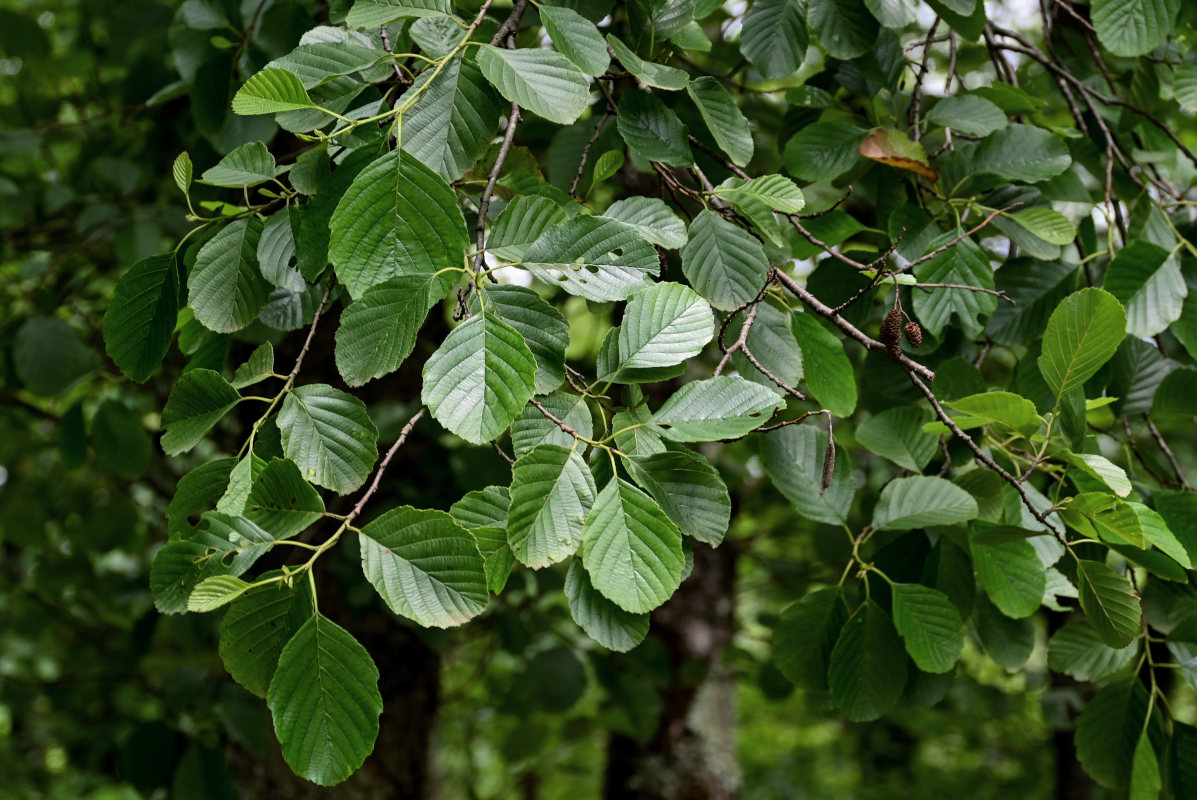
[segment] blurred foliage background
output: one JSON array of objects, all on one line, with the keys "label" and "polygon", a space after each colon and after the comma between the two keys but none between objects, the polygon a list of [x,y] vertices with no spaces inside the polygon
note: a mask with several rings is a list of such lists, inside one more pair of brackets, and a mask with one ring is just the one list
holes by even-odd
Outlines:
[{"label": "blurred foliage background", "polygon": [[[399,738],[382,738],[362,780],[326,791],[304,784],[281,768],[266,707],[227,678],[217,653],[218,615],[160,616],[154,609],[147,578],[153,553],[166,540],[164,510],[178,476],[205,456],[166,460],[152,435],[170,383],[165,375],[138,386],[123,379],[104,354],[100,322],[117,277],[139,258],[169,250],[187,229],[184,205],[169,176],[172,159],[186,148],[200,172],[237,144],[261,136],[262,118],[233,118],[227,103],[247,68],[287,52],[326,5],[315,0],[172,2],[165,0],[5,0],[0,6],[0,778],[5,798],[185,798],[427,795],[448,798],[593,798],[619,763],[620,742],[650,742],[668,703],[687,688],[701,692],[691,711],[708,730],[708,764],[745,798],[1062,798],[1078,775],[1066,730],[1072,689],[1049,679],[1041,634],[1026,672],[1011,677],[970,648],[954,681],[912,689],[901,711],[869,725],[846,723],[826,698],[797,691],[769,665],[771,615],[814,583],[836,579],[824,572],[845,543],[802,519],[761,476],[748,445],[724,448],[719,463],[738,505],[735,525],[718,559],[730,573],[716,601],[731,642],[700,681],[688,673],[687,654],[656,625],[645,645],[624,656],[600,651],[571,624],[559,591],[563,570],[525,573],[481,621],[451,633],[416,630],[387,615],[365,582],[346,579],[337,601],[393,682],[384,718],[403,729]],[[507,469],[489,449],[445,450],[435,425],[427,424],[388,475],[387,500],[440,508]],[[167,375],[190,365],[238,363],[260,330],[238,337],[200,334],[184,320]],[[386,438],[409,416],[418,387],[384,383],[369,400]],[[528,123],[520,139],[547,162],[549,179],[568,184],[572,170],[552,168],[558,142]],[[56,341],[52,364],[29,341]],[[355,553],[338,552],[341,574],[354,571]],[[760,131],[778,130],[759,109]]]}]

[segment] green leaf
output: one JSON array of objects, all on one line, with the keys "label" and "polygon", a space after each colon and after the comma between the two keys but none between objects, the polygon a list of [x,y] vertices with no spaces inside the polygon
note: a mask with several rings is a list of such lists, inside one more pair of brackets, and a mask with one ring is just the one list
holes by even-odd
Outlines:
[{"label": "green leaf", "polygon": [[699,353],[714,336],[714,321],[710,306],[694,291],[680,284],[666,282],[652,285],[635,294],[626,307],[618,335],[619,370],[666,367],[681,363]]},{"label": "green leaf", "polygon": [[881,494],[873,513],[873,526],[878,530],[905,530],[935,525],[950,525],[976,518],[979,513],[977,503],[970,494],[946,479],[929,476],[917,476],[896,479],[887,484]]},{"label": "green leaf", "polygon": [[616,201],[603,213],[603,217],[618,220],[635,228],[647,241],[668,249],[678,249],[685,245],[688,240],[686,225],[668,205],[657,197],[633,196]]},{"label": "green leaf", "polygon": [[683,273],[692,286],[716,308],[727,310],[736,308],[752,300],[764,286],[769,267],[768,260],[759,241],[747,232],[709,210],[702,210],[690,225],[689,240],[681,251]]},{"label": "green leaf", "polygon": [[149,468],[152,446],[150,439],[140,419],[126,406],[118,400],[109,400],[102,403],[91,420],[92,446],[101,464],[115,475],[128,480],[144,475]]},{"label": "green leaf", "polygon": [[803,4],[789,0],[755,0],[744,17],[739,43],[741,52],[766,80],[785,77],[795,72],[804,60],[809,41]]},{"label": "green leaf", "polygon": [[[443,178],[415,157],[402,151],[392,151],[374,161],[356,176],[332,214],[329,256],[338,277],[353,298],[358,299],[371,287],[399,275],[420,275],[430,278],[439,271],[461,267],[468,240],[464,219],[455,194]],[[439,298],[454,279],[451,274],[440,278],[442,291],[432,293]]]},{"label": "green leaf", "polygon": [[1011,213],[1008,217],[1036,237],[1055,245],[1062,246],[1070,244],[1076,237],[1076,228],[1064,214],[1049,208],[1033,208]]},{"label": "green leaf", "polygon": [[786,426],[762,436],[761,453],[764,469],[778,490],[793,503],[801,515],[812,520],[838,526],[846,524],[855,491],[855,485],[847,453],[838,447],[831,482],[825,491],[821,491],[822,473],[828,438],[828,434],[809,425]]},{"label": "green leaf", "polygon": [[894,625],[905,642],[906,649],[918,667],[925,672],[944,673],[953,669],[963,649],[964,641],[964,624],[956,608],[944,593],[918,584],[892,583],[891,588]]},{"label": "green leaf", "polygon": [[850,123],[833,121],[820,121],[806,126],[793,135],[785,145],[784,160],[786,170],[796,178],[812,182],[836,178],[854,166],[859,156],[858,147],[868,132]]},{"label": "green leaf", "polygon": [[199,322],[212,331],[226,333],[238,331],[256,320],[259,310],[267,303],[268,287],[258,272],[257,251],[263,223],[256,218],[233,221],[221,230],[199,250],[188,282],[189,304]]},{"label": "green leaf", "polygon": [[356,0],[344,21],[350,28],[376,28],[401,19],[445,15],[451,14],[451,0]]},{"label": "green leaf", "polygon": [[1134,337],[1148,338],[1160,333],[1180,318],[1188,288],[1180,270],[1179,258],[1171,258],[1168,251],[1146,240],[1135,240],[1119,251],[1109,265],[1103,287],[1122,304],[1126,312],[1126,333]]},{"label": "green leaf", "polygon": [[978,582],[1002,614],[1013,619],[1025,618],[1034,613],[1041,604],[1047,584],[1046,570],[1033,545],[1024,538],[992,539],[985,543],[975,538],[970,543],[976,569]]},{"label": "green leaf", "polygon": [[1066,146],[1060,137],[1040,127],[1023,124],[1012,124],[992,133],[980,143],[973,155],[974,170],[979,173],[986,173],[1009,180],[1037,183],[1059,175],[1070,167],[1071,159]]},{"label": "green leaf", "polygon": [[686,383],[665,402],[650,420],[664,438],[680,442],[700,442],[739,438],[760,427],[783,402],[777,394],[762,386],[738,376],[720,376]]},{"label": "green leaf", "polygon": [[1126,498],[1131,492],[1133,487],[1125,471],[1121,468],[1102,456],[1094,454],[1079,454],[1068,452],[1063,452],[1058,457],[1071,464],[1090,476],[1098,479],[1119,497]]},{"label": "green leaf", "polygon": [[738,180],[730,185],[724,184],[713,193],[727,197],[733,204],[741,203],[746,199],[755,201],[784,214],[792,214],[801,211],[805,206],[805,200],[801,190],[793,181],[780,175],[771,174],[759,176],[746,181]]},{"label": "green leaf", "polygon": [[1104,686],[1086,706],[1076,721],[1075,742],[1077,757],[1087,773],[1104,786],[1114,789],[1126,788],[1130,781],[1134,756],[1140,736],[1149,720],[1149,697],[1147,689],[1133,676]]},{"label": "green leaf", "polygon": [[193,167],[191,159],[187,152],[183,151],[176,158],[172,165],[172,176],[176,185],[184,196],[187,196],[193,179]]},{"label": "green leaf", "polygon": [[1173,32],[1175,19],[1181,4],[1179,0],[1093,0],[1091,7],[1091,18],[1099,43],[1116,56],[1131,57],[1140,56],[1150,52],[1163,43]]},{"label": "green leaf", "polygon": [[595,161],[592,184],[597,185],[617,174],[625,162],[625,156],[621,150],[608,150],[600,155]]},{"label": "green leaf", "polygon": [[273,215],[266,220],[258,241],[257,251],[258,267],[263,278],[272,286],[290,292],[301,292],[308,288],[307,282],[298,266],[296,255],[295,227],[302,226],[303,212],[298,206],[291,206]]},{"label": "green leaf", "polygon": [[600,492],[585,523],[583,531],[583,562],[595,589],[625,611],[636,614],[649,612],[669,599],[680,584],[684,563],[681,532],[650,497],[623,479],[616,477]]},{"label": "green leaf", "polygon": [[506,529],[510,497],[506,487],[491,486],[481,490],[470,492],[451,507],[450,514],[463,527],[469,530],[477,540],[480,552],[483,556],[488,588],[496,594],[502,591],[513,567],[515,560],[508,543]]},{"label": "green leaf", "polygon": [[560,312],[529,288],[500,284],[483,287],[488,310],[493,312],[523,336],[536,361],[535,390],[537,394],[546,394],[557,389],[565,381],[565,352],[569,344],[569,324]]},{"label": "green leaf", "polygon": [[247,361],[235,370],[230,384],[237,390],[260,382],[274,375],[274,350],[270,342],[264,342],[252,351]]},{"label": "green leaf", "polygon": [[214,610],[233,601],[245,593],[252,586],[239,578],[227,575],[208,577],[200,582],[192,592],[188,599],[187,611],[203,613]]},{"label": "green leaf", "polygon": [[688,85],[689,76],[684,70],[643,60],[614,34],[608,34],[607,41],[615,56],[625,69],[646,86],[672,91],[682,90]]},{"label": "green leaf", "polygon": [[925,117],[931,124],[943,126],[967,135],[986,136],[1007,126],[1007,115],[996,105],[980,96],[972,95],[946,97],[939,101]]},{"label": "green leaf", "polygon": [[460,625],[484,611],[489,599],[485,566],[475,538],[447,513],[403,506],[388,511],[362,528],[360,539],[363,573],[393,611],[424,626],[444,628]]},{"label": "green leaf", "polygon": [[811,32],[828,55],[841,60],[853,59],[870,51],[879,31],[878,23],[869,12],[862,0],[809,0],[807,11],[808,22]]},{"label": "green leaf", "polygon": [[852,365],[844,351],[842,341],[822,325],[814,315],[808,313],[792,314],[791,322],[794,334],[801,348],[806,382],[811,394],[820,405],[839,417],[849,417],[856,409],[857,389]]},{"label": "green leaf", "polygon": [[244,515],[277,539],[287,539],[299,533],[323,517],[325,507],[319,493],[301,476],[299,469],[293,462],[282,459],[272,459],[254,480],[245,507]]},{"label": "green leaf", "polygon": [[272,542],[269,536],[247,520],[215,512],[208,512],[202,516],[201,527],[169,541],[156,555],[151,569],[150,582],[157,610],[168,615],[186,611],[189,596],[197,584],[206,578],[218,575],[240,576],[246,572],[267,549]]},{"label": "green leaf", "polygon": [[230,473],[236,463],[234,458],[224,458],[202,463],[180,478],[175,489],[175,493],[166,510],[166,516],[172,536],[193,530],[188,520],[192,514],[213,504],[220,499],[228,484]]},{"label": "green leaf", "polygon": [[144,382],[158,370],[169,348],[177,316],[179,300],[179,278],[173,255],[165,254],[144,258],[122,275],[116,286],[103,318],[104,339],[108,354],[125,375],[137,382]]},{"label": "green leaf", "polygon": [[364,403],[358,398],[324,384],[313,384],[295,388],[286,397],[278,416],[278,426],[282,434],[282,447],[286,457],[296,464],[305,480],[343,495],[355,490],[365,483],[378,456],[377,447],[378,432],[368,415]]},{"label": "green leaf", "polygon": [[397,370],[414,349],[418,333],[435,301],[433,294],[433,279],[425,275],[400,275],[369,288],[342,313],[335,337],[335,354],[338,371],[349,386],[359,386]]},{"label": "green leaf", "polygon": [[594,587],[580,560],[575,559],[570,565],[566,576],[564,589],[571,616],[577,625],[593,639],[606,648],[618,652],[626,652],[637,646],[648,634],[650,617],[647,613],[634,614],[624,610],[598,592]]},{"label": "green leaf", "polygon": [[[569,447],[574,445],[575,439],[530,402],[511,425],[511,439],[514,452],[517,459],[531,451],[539,444],[546,443]],[[593,422],[591,412],[585,397],[563,391],[556,391],[538,399],[539,403],[553,415],[586,439],[593,438]]]},{"label": "green leaf", "polygon": [[1159,761],[1148,732],[1144,731],[1140,736],[1133,755],[1130,785],[1130,797],[1134,800],[1157,800],[1163,787]]},{"label": "green leaf", "polygon": [[[367,37],[339,29],[322,28],[314,31],[303,38],[303,42],[286,55],[271,62],[268,66],[284,69],[296,75],[307,90],[311,90],[330,83],[342,84],[337,78],[362,72],[362,78],[368,82],[377,82],[393,74],[390,64],[385,62],[386,52]],[[319,40],[313,39],[318,32]]]},{"label": "green leaf", "polygon": [[1184,418],[1191,417],[1197,413],[1197,370],[1189,368],[1180,368],[1172,371],[1162,380],[1152,399],[1150,413],[1157,418],[1177,417]]},{"label": "green leaf", "polygon": [[265,468],[266,462],[251,451],[233,465],[228,475],[227,487],[220,496],[216,505],[216,510],[224,514],[239,516],[243,514],[251,491],[253,482]]},{"label": "green leaf", "polygon": [[721,543],[730,523],[731,503],[727,487],[715,467],[699,454],[686,450],[677,450],[631,457],[626,463],[633,479],[655,499],[669,518],[674,520],[683,533],[712,546],[717,546]]},{"label": "green leaf", "polygon": [[251,589],[233,602],[221,621],[220,630],[219,653],[227,671],[242,686],[259,697],[265,697],[283,648],[294,634],[314,613],[309,580],[301,579],[288,584],[284,581]]},{"label": "green leaf", "polygon": [[1089,536],[1097,536],[1106,541],[1116,544],[1127,544],[1141,548],[1146,547],[1142,526],[1138,516],[1128,503],[1119,501],[1117,497],[1101,492],[1084,492],[1073,497],[1060,514],[1068,525]]},{"label": "green leaf", "polygon": [[1197,112],[1197,63],[1188,62],[1175,66],[1173,78],[1173,95],[1182,108],[1191,112]]},{"label": "green leaf", "polygon": [[245,116],[277,113],[282,112],[316,107],[300,79],[293,73],[284,69],[273,67],[267,67],[250,77],[234,96],[232,103],[232,109],[236,114]]},{"label": "green leaf", "polygon": [[162,414],[162,424],[165,432],[162,438],[162,448],[167,455],[177,455],[194,447],[215,424],[242,399],[240,395],[219,373],[205,369],[196,369],[184,373],[175,384],[168,399]]},{"label": "green leaf", "polygon": [[998,426],[1026,435],[1037,430],[1041,421],[1033,402],[1015,393],[998,391],[971,395],[946,403],[947,407],[966,416],[954,420],[963,427],[971,427],[976,424]]},{"label": "green leaf", "polygon": [[636,89],[622,93],[616,118],[618,131],[630,148],[647,160],[673,166],[690,167],[694,162],[688,139],[688,130],[675,113],[656,96]]},{"label": "green leaf", "polygon": [[1141,611],[1139,602],[1127,577],[1119,574],[1103,563],[1081,559],[1077,563],[1077,575],[1080,603],[1089,622],[1102,641],[1111,647],[1120,648],[1128,645],[1141,633]]},{"label": "green leaf", "polygon": [[511,501],[507,523],[507,535],[513,553],[520,562],[534,569],[539,569],[564,560],[575,553],[582,540],[583,527],[598,492],[592,475],[578,447],[565,447],[554,444],[541,444],[518,459],[512,469]]},{"label": "green leaf", "polygon": [[502,261],[517,262],[522,260],[529,247],[549,229],[567,220],[567,214],[557,203],[548,197],[522,195],[512,199],[491,226],[486,248]]},{"label": "green leaf", "polygon": [[590,98],[586,75],[563,54],[547,50],[520,48],[512,51],[486,45],[477,47],[477,63],[483,74],[504,98],[552,122],[562,125],[569,125],[576,121],[589,106]]},{"label": "green leaf", "polygon": [[1080,681],[1096,681],[1118,672],[1130,665],[1138,654],[1138,645],[1132,645],[1116,649],[1104,643],[1090,624],[1083,620],[1071,620],[1051,637],[1048,652],[1048,663],[1053,670],[1066,674]]},{"label": "green leaf", "polygon": [[974,629],[986,652],[998,665],[1008,670],[1020,669],[1029,658],[1035,647],[1037,635],[1034,620],[1027,618],[1013,619],[1000,612],[983,594],[976,599],[976,616]]},{"label": "green leaf", "polygon": [[522,265],[546,284],[559,286],[568,292],[598,302],[624,300],[647,285],[660,272],[660,261],[655,249],[636,228],[622,222],[602,217],[579,215],[564,223],[548,229],[527,251]]},{"label": "green leaf", "polygon": [[267,694],[267,701],[284,758],[295,773],[319,785],[334,785],[346,779],[360,766],[373,749],[383,705],[378,688],[379,673],[368,652],[345,630],[317,612],[301,625],[283,648]]},{"label": "green leaf", "polygon": [[754,145],[748,121],[726,88],[715,78],[702,76],[687,83],[687,92],[698,108],[703,119],[718,145],[730,158],[732,162],[742,167],[747,165],[753,156]]},{"label": "green leaf", "polygon": [[1015,304],[1000,302],[990,318],[986,331],[995,342],[1008,345],[1029,345],[1041,336],[1050,314],[1071,289],[1076,275],[1075,265],[1024,258],[1007,261],[995,274],[995,288],[1005,292]]},{"label": "green leaf", "polygon": [[1101,289],[1085,288],[1066,297],[1051,315],[1043,339],[1042,353],[1038,359],[1038,366],[1050,389],[1059,397],[1083,385],[1116,351],[1126,333],[1126,315],[1121,305],[1113,296]]},{"label": "green leaf", "polygon": [[407,92],[414,93],[423,90],[418,102],[404,114],[402,126],[402,148],[439,174],[447,182],[458,181],[486,150],[497,126],[501,109],[497,97],[474,64],[455,57],[451,60],[433,77],[434,69],[423,72]]},{"label": "green leaf", "polygon": [[555,48],[590,76],[600,76],[606,71],[610,63],[606,43],[594,24],[570,8],[545,4],[539,7],[541,21],[550,37]]},{"label": "green leaf", "polygon": [[830,657],[828,683],[832,697],[848,719],[859,722],[876,719],[895,705],[905,686],[907,677],[907,658],[902,642],[890,618],[871,598],[861,605],[844,624]]},{"label": "green leaf", "polygon": [[[984,329],[984,318],[993,313],[998,303],[998,298],[990,294],[968,290],[938,288],[929,293],[918,291],[913,294],[914,312],[928,332],[939,339],[955,314],[961,326],[969,336],[978,336]],[[994,272],[985,251],[970,238],[965,238],[956,245],[915,267],[915,277],[921,283],[944,283],[974,286],[990,289],[994,289]],[[928,252],[952,240],[963,231],[950,231],[934,239],[927,247]]]},{"label": "green leaf", "polygon": [[822,587],[809,593],[799,601],[788,606],[782,613],[774,632],[772,661],[786,677],[803,688],[816,691],[826,691],[828,687],[828,670],[832,651],[849,614],[840,587]]},{"label": "green leaf", "polygon": [[450,431],[475,444],[487,443],[505,431],[533,394],[535,386],[536,360],[520,333],[492,312],[474,316],[451,332],[425,364],[422,402],[428,406],[433,416]]},{"label": "green leaf", "polygon": [[924,432],[923,426],[929,416],[927,410],[914,406],[900,406],[880,412],[866,420],[857,427],[856,436],[858,443],[874,453],[888,459],[903,468],[920,473],[939,449],[939,442],[936,436]]},{"label": "green leaf", "polygon": [[215,165],[203,173],[201,182],[216,186],[238,188],[255,186],[273,179],[276,171],[276,165],[274,157],[263,142],[253,141],[242,145],[232,150]]}]

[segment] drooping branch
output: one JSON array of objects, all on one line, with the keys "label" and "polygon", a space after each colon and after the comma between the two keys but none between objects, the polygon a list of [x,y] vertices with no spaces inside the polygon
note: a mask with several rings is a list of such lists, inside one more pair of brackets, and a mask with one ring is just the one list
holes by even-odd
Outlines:
[{"label": "drooping branch", "polygon": [[946,412],[930,388],[913,371],[907,370],[909,378],[927,399],[938,419],[951,430],[954,435],[965,443],[980,463],[997,474],[1017,491],[1025,507],[1030,511],[1034,518],[1047,528],[1058,539],[1063,542],[1063,535],[1032,502],[1021,480],[1005,469],[983,450]]},{"label": "drooping branch", "polygon": [[[812,310],[830,321],[844,333],[871,351],[880,352],[887,352],[888,348],[881,342],[865,334],[804,288],[794,278],[779,270],[775,274],[779,282],[805,305]],[[934,380],[936,373],[902,353],[898,353],[897,361],[910,372],[929,381]]]}]

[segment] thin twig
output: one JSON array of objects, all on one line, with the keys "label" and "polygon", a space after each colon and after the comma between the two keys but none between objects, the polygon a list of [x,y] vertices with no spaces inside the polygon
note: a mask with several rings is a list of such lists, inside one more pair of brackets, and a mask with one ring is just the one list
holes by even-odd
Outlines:
[{"label": "thin twig", "polygon": [[577,430],[556,416],[534,397],[528,401],[548,419],[553,422],[564,432],[576,440],[582,440],[583,438]]},{"label": "thin twig", "polygon": [[578,186],[585,170],[591,150],[601,134],[604,126],[611,114],[607,110],[597,123],[594,133],[582,150],[578,167],[570,186],[569,194],[576,199]]},{"label": "thin twig", "polygon": [[477,251],[474,262],[474,270],[476,274],[481,269],[485,258],[485,236],[487,213],[500,174],[512,145],[518,122],[520,118],[520,108],[514,101],[511,105],[507,127],[496,160],[488,177],[488,181],[480,198],[476,223],[476,245]]},{"label": "thin twig", "polygon": [[1144,417],[1146,421],[1147,427],[1157,445],[1164,454],[1173,470],[1179,483],[1186,489],[1190,489],[1191,487],[1175,455],[1154,423],[1149,413],[1145,413]]},{"label": "thin twig", "polygon": [[504,451],[497,442],[492,440],[491,444],[496,453],[510,466],[514,466],[515,460]]},{"label": "thin twig", "polygon": [[287,377],[287,383],[291,384],[298,375],[304,360],[312,344],[318,324],[331,292],[333,281],[330,279],[325,289],[323,296],[314,313],[312,322],[305,340],[300,352],[291,371]]},{"label": "thin twig", "polygon": [[411,418],[401,431],[395,442],[390,446],[377,467],[370,485],[346,517],[344,525],[348,526],[362,511],[367,503],[378,489],[384,472],[397,451],[405,442],[417,423],[425,413],[426,409],[422,407]]},{"label": "thin twig", "polygon": [[[514,31],[528,5],[528,0],[517,0],[514,4],[511,12],[490,42],[491,46],[497,46],[506,39],[508,35]],[[484,4],[489,7],[490,2]]]},{"label": "thin twig", "polygon": [[914,288],[920,289],[930,293],[932,289],[945,289],[964,290],[989,294],[1005,301],[1013,305],[1017,305],[1016,301],[1009,297],[1005,291],[1001,290],[996,290],[964,284],[944,283],[915,283],[910,285]]}]

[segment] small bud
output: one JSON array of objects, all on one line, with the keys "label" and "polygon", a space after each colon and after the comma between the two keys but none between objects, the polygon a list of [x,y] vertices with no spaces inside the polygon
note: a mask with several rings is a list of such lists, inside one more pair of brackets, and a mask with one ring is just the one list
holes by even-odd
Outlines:
[{"label": "small bud", "polygon": [[922,346],[922,331],[920,325],[913,320],[906,323],[904,327],[904,331],[907,339],[911,346],[916,348]]}]

